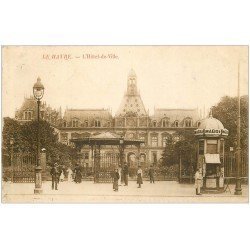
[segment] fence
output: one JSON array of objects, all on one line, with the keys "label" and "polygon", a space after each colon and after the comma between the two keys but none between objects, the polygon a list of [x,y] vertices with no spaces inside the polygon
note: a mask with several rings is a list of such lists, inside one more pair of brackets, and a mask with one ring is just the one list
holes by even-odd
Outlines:
[{"label": "fence", "polygon": [[[237,165],[236,158],[234,154],[226,154],[224,158],[224,176],[227,177],[236,177]],[[248,165],[248,156],[244,154],[245,155],[241,155],[241,162],[240,173],[240,177],[244,177],[242,178],[248,179],[249,166]]]}]

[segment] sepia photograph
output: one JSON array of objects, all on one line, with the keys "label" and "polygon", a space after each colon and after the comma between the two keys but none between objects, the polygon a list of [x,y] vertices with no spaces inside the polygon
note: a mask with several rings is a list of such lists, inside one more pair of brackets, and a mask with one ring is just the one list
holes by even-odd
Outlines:
[{"label": "sepia photograph", "polygon": [[9,46],[2,46],[2,203],[173,203],[249,203],[248,126],[249,117],[248,76],[249,46]]}]

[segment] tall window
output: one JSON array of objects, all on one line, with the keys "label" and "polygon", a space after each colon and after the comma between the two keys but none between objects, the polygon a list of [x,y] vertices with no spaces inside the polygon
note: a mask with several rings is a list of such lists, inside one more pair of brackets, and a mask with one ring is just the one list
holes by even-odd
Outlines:
[{"label": "tall window", "polygon": [[144,140],[144,143],[141,144],[142,147],[144,147],[146,142],[145,137],[146,136],[142,135],[140,136],[140,140]]},{"label": "tall window", "polygon": [[162,138],[162,146],[165,147],[166,145],[167,140],[167,136],[165,134]]},{"label": "tall window", "polygon": [[157,147],[158,145],[158,137],[155,135],[154,134],[151,138],[151,143],[152,147]]}]

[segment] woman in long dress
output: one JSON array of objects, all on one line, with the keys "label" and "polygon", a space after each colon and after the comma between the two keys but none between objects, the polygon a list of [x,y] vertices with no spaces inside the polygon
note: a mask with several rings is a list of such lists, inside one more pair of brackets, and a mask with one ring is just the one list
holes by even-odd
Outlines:
[{"label": "woman in long dress", "polygon": [[115,169],[114,175],[113,178],[113,189],[114,191],[118,191],[118,181],[120,177],[118,170],[119,169]]},{"label": "woman in long dress", "polygon": [[71,168],[69,166],[67,171],[68,177],[68,182],[72,182],[73,180],[73,172]]},{"label": "woman in long dress", "polygon": [[60,180],[61,182],[64,181],[64,171],[62,169],[60,176]]},{"label": "woman in long dress", "polygon": [[141,166],[139,166],[137,172],[137,184],[139,185],[138,188],[141,188],[141,184],[143,184],[142,175],[142,171]]}]

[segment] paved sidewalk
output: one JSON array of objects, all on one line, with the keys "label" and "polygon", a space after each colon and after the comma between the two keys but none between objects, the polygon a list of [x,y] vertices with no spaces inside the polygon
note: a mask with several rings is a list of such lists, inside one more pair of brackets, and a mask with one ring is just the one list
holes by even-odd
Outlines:
[{"label": "paved sidewalk", "polygon": [[51,182],[43,182],[43,194],[39,195],[34,195],[34,183],[16,183],[2,182],[2,202],[9,203],[204,203],[248,203],[248,185],[242,185],[243,191],[242,196],[234,196],[234,185],[230,185],[231,193],[229,191],[219,194],[204,194],[201,196],[196,196],[193,184],[180,184],[174,181],[163,181],[152,184],[145,180],[141,189],[137,187],[136,181],[129,182],[129,186],[119,186],[119,192],[114,192],[112,188],[112,183],[99,184],[95,184],[89,181],[85,181],[80,184],[64,182],[61,182],[58,187],[59,190],[51,190]]}]

